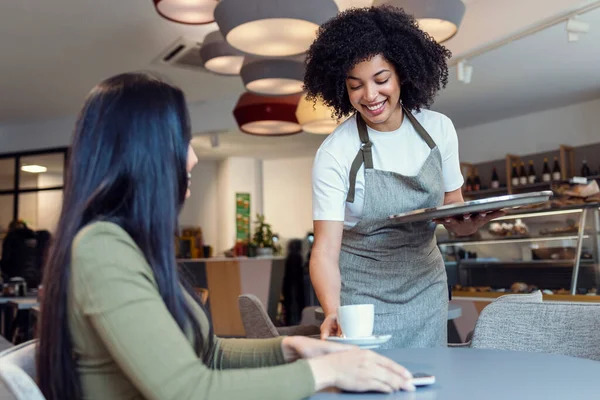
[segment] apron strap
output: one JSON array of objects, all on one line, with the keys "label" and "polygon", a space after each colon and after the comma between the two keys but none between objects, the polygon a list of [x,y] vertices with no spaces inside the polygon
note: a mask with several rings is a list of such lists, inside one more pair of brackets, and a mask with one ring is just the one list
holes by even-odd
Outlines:
[{"label": "apron strap", "polygon": [[[361,143],[361,148],[357,154],[351,166],[349,177],[349,190],[347,195],[346,202],[353,203],[355,195],[355,188],[357,175],[363,163],[365,164],[365,169],[373,169],[372,151],[372,142],[370,141],[366,124],[359,113],[357,111],[356,118],[357,126]],[[402,106],[404,113],[422,139],[426,142],[430,149],[434,149],[436,144],[429,134],[409,110]]]},{"label": "apron strap", "polygon": [[356,180],[358,172],[364,162],[365,169],[372,169],[373,165],[372,152],[371,154],[372,144],[370,141],[366,124],[359,113],[357,111],[356,118],[357,126],[361,143],[361,147],[354,160],[351,166],[351,169],[349,175],[349,190],[347,195],[346,202],[353,203],[354,201]]},{"label": "apron strap", "polygon": [[405,115],[406,115],[417,132],[425,142],[426,142],[430,149],[434,149],[436,147],[436,143],[434,141],[425,129],[414,116],[412,113],[403,106],[402,107]]}]

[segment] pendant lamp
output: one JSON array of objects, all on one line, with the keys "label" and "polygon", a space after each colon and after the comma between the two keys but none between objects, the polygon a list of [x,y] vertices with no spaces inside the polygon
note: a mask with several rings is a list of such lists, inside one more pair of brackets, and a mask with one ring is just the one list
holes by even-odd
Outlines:
[{"label": "pendant lamp", "polygon": [[408,13],[412,15],[418,20],[420,28],[429,34],[439,43],[445,42],[456,34],[464,16],[466,8],[462,0],[374,0],[374,6],[386,4],[402,8]]},{"label": "pendant lamp", "polygon": [[312,134],[329,134],[334,131],[341,121],[332,116],[333,110],[322,102],[319,98],[316,103],[307,99],[306,95],[303,95],[300,100],[296,112],[296,116],[298,121],[302,127],[303,131]]},{"label": "pendant lamp", "polygon": [[195,25],[206,24],[214,22],[214,10],[218,3],[218,0],[153,0],[155,8],[158,14],[164,18],[173,22],[184,24]]},{"label": "pendant lamp", "polygon": [[273,97],[269,96],[262,96],[247,92],[241,95],[234,109],[233,113],[240,130],[244,133],[261,136],[284,136],[296,134],[303,131],[296,118],[295,113],[301,95],[294,95]]},{"label": "pendant lamp", "polygon": [[208,34],[205,38],[200,48],[200,55],[205,68],[212,72],[223,75],[239,75],[244,59],[244,54],[232,47],[225,41],[221,33],[217,30]]},{"label": "pendant lamp", "polygon": [[314,40],[319,26],[338,13],[338,7],[334,0],[220,0],[214,12],[215,19],[223,35],[229,44],[246,53],[262,56],[269,56],[282,57],[300,54],[306,52]]},{"label": "pendant lamp", "polygon": [[261,58],[253,56],[247,56],[244,61],[240,74],[244,84],[247,90],[256,94],[271,95],[282,95],[297,94],[303,92],[304,62],[305,56],[297,56],[285,58]]}]

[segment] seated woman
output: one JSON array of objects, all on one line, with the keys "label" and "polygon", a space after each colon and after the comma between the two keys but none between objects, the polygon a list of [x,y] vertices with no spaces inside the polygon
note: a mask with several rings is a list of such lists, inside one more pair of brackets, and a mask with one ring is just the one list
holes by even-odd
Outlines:
[{"label": "seated woman", "polygon": [[190,174],[198,159],[190,145],[191,129],[184,96],[180,90],[146,74],[122,74],[100,83],[89,95],[77,121],[71,150],[62,211],[44,274],[44,297],[41,310],[38,373],[40,387],[47,400],[70,399],[300,399],[331,385],[353,391],[414,389],[409,372],[392,361],[373,352],[302,337],[290,337],[261,340],[216,338],[197,296],[182,279],[176,266],[174,238],[179,211],[190,192]]}]

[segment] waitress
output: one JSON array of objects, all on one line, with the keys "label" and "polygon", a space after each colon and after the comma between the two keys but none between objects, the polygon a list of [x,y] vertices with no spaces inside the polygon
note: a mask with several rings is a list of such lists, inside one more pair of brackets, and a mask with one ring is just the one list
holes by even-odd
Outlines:
[{"label": "waitress", "polygon": [[[315,240],[310,263],[311,280],[326,316],[321,328],[321,337],[340,334],[336,312],[339,305],[371,303],[375,305],[375,334],[393,334],[386,347],[434,347],[446,345],[448,292],[445,266],[434,236],[435,224],[426,222],[401,224],[387,218],[394,214],[463,201],[461,190],[463,179],[460,168],[457,135],[451,120],[442,114],[427,110],[437,92],[446,85],[448,77],[447,61],[451,53],[418,28],[416,20],[398,8],[383,6],[344,11],[323,25],[308,52],[305,79],[305,86],[310,99],[322,98],[339,119],[352,113],[323,143],[316,154],[313,172],[313,213]],[[442,222],[447,229],[458,235],[469,235],[498,214]]]}]

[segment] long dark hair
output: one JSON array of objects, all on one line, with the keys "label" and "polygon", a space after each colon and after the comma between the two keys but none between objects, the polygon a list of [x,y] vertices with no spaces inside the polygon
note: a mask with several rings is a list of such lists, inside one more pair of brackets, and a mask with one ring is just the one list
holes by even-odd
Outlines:
[{"label": "long dark hair", "polygon": [[[62,210],[55,236],[44,271],[37,367],[40,388],[47,400],[72,399],[81,397],[81,390],[72,349],[67,310],[67,295],[70,276],[70,254],[74,237],[82,227],[94,221],[105,220],[117,223],[133,238],[153,270],[161,297],[182,331],[190,324],[195,335],[196,352],[200,355],[202,339],[197,320],[192,315],[180,285],[182,279],[176,264],[174,236],[177,232],[177,218],[184,201],[187,187],[186,167],[188,146],[191,138],[191,129],[184,96],[181,90],[147,74],[129,73],[110,78],[96,86],[87,97],[76,124],[69,160]],[[188,285],[183,285],[189,293],[201,304]]]}]

